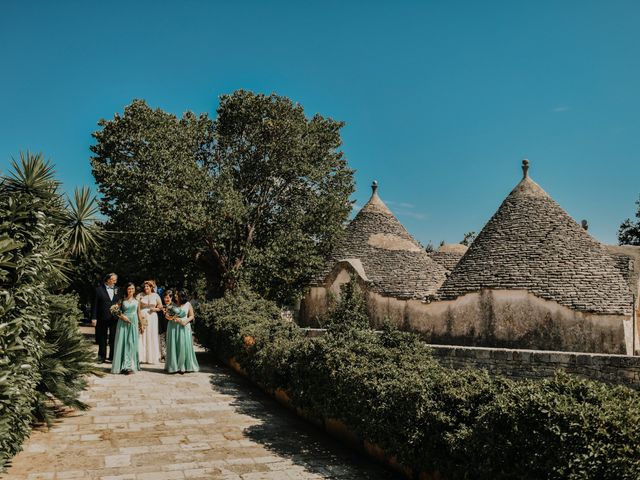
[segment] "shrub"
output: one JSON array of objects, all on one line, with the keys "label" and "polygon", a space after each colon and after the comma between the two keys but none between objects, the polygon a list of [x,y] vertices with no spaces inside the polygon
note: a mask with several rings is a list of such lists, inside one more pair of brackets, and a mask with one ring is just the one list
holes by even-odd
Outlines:
[{"label": "shrub", "polygon": [[362,291],[355,278],[351,278],[349,282],[345,283],[341,287],[340,299],[332,310],[326,321],[326,327],[330,332],[343,333],[349,330],[358,329],[365,329],[369,328],[369,317],[367,311],[366,302]]},{"label": "shrub", "polygon": [[20,450],[22,441],[28,435],[33,421],[50,420],[54,412],[53,403],[82,408],[77,396],[84,386],[83,375],[89,372],[90,351],[77,330],[78,311],[75,297],[55,294],[68,286],[67,274],[73,270],[72,256],[88,254],[96,239],[91,221],[92,201],[87,189],[84,195],[76,195],[76,204],[67,205],[59,189],[52,166],[39,155],[21,155],[20,164],[13,162],[13,172],[0,178],[0,472],[10,457]]},{"label": "shrub", "polygon": [[78,296],[71,294],[65,295],[49,295],[48,299],[49,313],[49,328],[44,339],[43,354],[40,363],[41,377],[37,387],[37,401],[34,411],[35,420],[49,425],[58,412],[57,408],[59,404],[81,410],[85,410],[88,406],[78,399],[78,393],[85,389],[87,383],[86,375],[98,373],[92,363],[94,355],[91,345],[87,342],[77,326],[83,315],[78,308]]},{"label": "shrub", "polygon": [[[201,341],[224,359],[234,357],[252,378],[268,390],[286,389],[293,404],[312,418],[340,420],[361,439],[377,445],[414,471],[439,472],[448,479],[584,479],[640,479],[640,395],[632,390],[561,374],[552,379],[519,381],[489,376],[485,371],[445,369],[435,361],[428,347],[413,334],[398,331],[388,326],[381,332],[357,328],[331,330],[323,337],[307,338],[295,326],[280,319],[275,306],[245,292],[240,296],[227,297],[202,306],[199,313]],[[242,340],[249,335],[254,341]]]}]

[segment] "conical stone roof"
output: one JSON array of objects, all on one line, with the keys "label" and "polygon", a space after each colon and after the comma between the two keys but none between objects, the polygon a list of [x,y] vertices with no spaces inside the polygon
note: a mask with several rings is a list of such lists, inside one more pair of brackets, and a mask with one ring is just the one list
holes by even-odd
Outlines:
[{"label": "conical stone roof", "polygon": [[317,279],[316,284],[322,283],[336,263],[346,260],[356,259],[360,261],[372,290],[385,296],[400,298],[422,298],[428,295],[434,295],[445,279],[445,270],[428,256],[424,249],[412,237],[379,197],[377,193],[377,183],[374,181],[372,195],[370,199],[346,228],[344,238],[328,259],[322,271]]},{"label": "conical stone roof", "polygon": [[428,255],[437,263],[444,267],[448,272],[452,271],[457,264],[466,252],[468,248],[467,246],[460,244],[444,244],[439,247],[438,250],[432,252],[428,252]]},{"label": "conical stone roof", "polygon": [[528,176],[528,160],[523,163],[524,177],[503,202],[498,210],[485,226],[438,292],[439,299],[450,299],[482,289],[511,289],[526,290],[541,298],[553,301],[575,310],[603,314],[631,314],[632,294],[611,256],[602,244],[595,240],[558,205],[543,189]]}]

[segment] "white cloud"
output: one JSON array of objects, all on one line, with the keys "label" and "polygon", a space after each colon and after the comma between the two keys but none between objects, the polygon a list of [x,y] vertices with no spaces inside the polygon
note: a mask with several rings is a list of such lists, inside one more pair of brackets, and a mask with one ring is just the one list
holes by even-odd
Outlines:
[{"label": "white cloud", "polygon": [[416,207],[413,204],[404,202],[386,201],[384,202],[391,206],[396,206],[407,209],[413,209]]},{"label": "white cloud", "polygon": [[398,216],[414,218],[415,219],[419,220],[423,220],[427,218],[427,214],[424,214],[424,213],[407,210],[397,209],[399,210],[395,210],[392,212]]}]

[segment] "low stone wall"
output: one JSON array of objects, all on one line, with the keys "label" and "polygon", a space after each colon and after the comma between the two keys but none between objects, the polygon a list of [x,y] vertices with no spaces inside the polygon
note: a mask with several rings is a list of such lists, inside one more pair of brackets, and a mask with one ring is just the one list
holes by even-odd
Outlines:
[{"label": "low stone wall", "polygon": [[539,378],[553,376],[556,370],[563,368],[566,372],[609,383],[625,385],[636,389],[640,388],[640,356],[631,356],[585,353],[489,348],[441,345],[431,345],[435,357],[442,366],[450,368],[480,368],[485,369],[491,374],[499,374],[513,378]]},{"label": "low stone wall", "polygon": [[[623,385],[640,390],[640,356],[631,356],[606,354],[496,348],[444,345],[430,344],[436,359],[443,367],[456,369],[465,368],[486,369],[491,375],[501,375],[515,379],[552,377],[558,369],[594,380]],[[326,329],[312,328],[303,328],[307,337],[316,337],[324,335]]]}]

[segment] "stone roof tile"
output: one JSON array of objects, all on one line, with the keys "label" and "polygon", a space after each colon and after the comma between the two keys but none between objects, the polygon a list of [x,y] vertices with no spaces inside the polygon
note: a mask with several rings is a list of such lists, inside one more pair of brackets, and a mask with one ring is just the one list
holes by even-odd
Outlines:
[{"label": "stone roof tile", "polygon": [[451,272],[466,252],[468,248],[467,246],[460,244],[444,244],[439,247],[437,251],[429,252],[427,253],[434,261],[442,266],[447,272]]},{"label": "stone roof tile", "polygon": [[451,299],[481,289],[524,289],[543,299],[551,300],[576,310],[605,314],[630,314],[632,297],[630,289],[607,250],[578,224],[537,184],[529,178],[525,168],[525,176],[502,203],[498,210],[485,226],[467,252],[453,270],[438,292],[439,299]]},{"label": "stone roof tile", "polygon": [[434,295],[446,276],[446,270],[430,258],[423,248],[413,238],[377,195],[377,185],[374,181],[372,197],[346,228],[344,238],[327,260],[314,284],[321,284],[337,262],[347,259],[359,259],[370,282],[371,289],[385,296],[400,298],[422,298],[428,295]]}]

